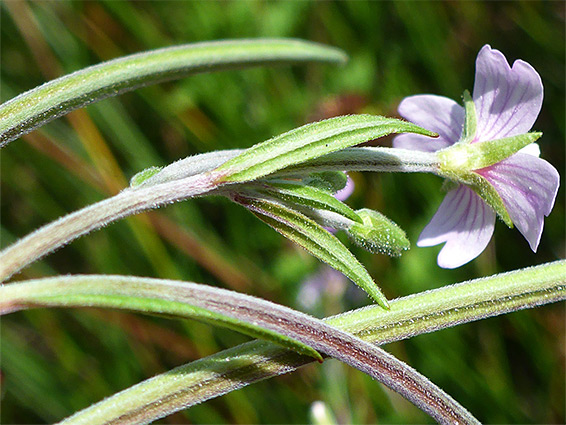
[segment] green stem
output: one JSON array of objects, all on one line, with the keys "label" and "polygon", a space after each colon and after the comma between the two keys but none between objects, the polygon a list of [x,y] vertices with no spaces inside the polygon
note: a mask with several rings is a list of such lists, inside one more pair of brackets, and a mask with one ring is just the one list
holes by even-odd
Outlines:
[{"label": "green stem", "polygon": [[376,306],[372,306],[329,318],[331,324],[377,344],[382,344],[408,338],[413,336],[515,311],[559,301],[566,299],[566,259],[554,262],[456,284],[391,301],[391,310],[385,311]]},{"label": "green stem", "polygon": [[251,66],[309,62],[345,62],[346,55],[338,49],[300,40],[286,39],[258,39],[256,40],[232,40],[198,43],[159,49],[120,58],[89,67],[49,82],[22,94],[0,106],[0,147],[42,125],[85,105],[144,86],[183,77],[197,73]]},{"label": "green stem", "polygon": [[[391,309],[386,311],[375,305],[325,319],[328,324],[372,343],[382,344],[509,312],[566,299],[566,259],[556,262],[452,285],[391,301]],[[292,371],[312,361],[312,359],[263,341],[253,341],[188,364],[140,383],[75,414],[64,422],[68,424],[98,424],[117,423],[126,413],[130,420],[145,418],[149,416],[157,418],[235,390],[255,382]]]},{"label": "green stem", "polygon": [[[294,165],[275,172],[268,177],[296,175],[303,176],[308,173],[332,170],[345,171],[398,172],[405,173],[409,172],[432,173],[438,173],[439,162],[435,153],[414,151],[387,147],[350,147],[337,152],[331,153],[298,165]],[[245,150],[241,149],[215,151],[192,156],[176,161],[165,167],[140,184],[145,186],[163,183],[191,176],[217,168],[227,161],[241,155]]]},{"label": "green stem", "polygon": [[29,264],[83,235],[122,218],[169,203],[210,193],[217,187],[210,181],[213,176],[201,174],[165,183],[123,191],[114,196],[69,214],[36,230],[0,252],[0,282],[4,281]]},{"label": "green stem", "polygon": [[329,170],[352,171],[391,172],[431,173],[438,174],[439,162],[436,153],[385,147],[351,147],[309,161],[304,163],[288,167],[275,173],[275,175],[279,175],[325,171]]},{"label": "green stem", "polygon": [[[0,282],[4,281],[29,264],[85,234],[122,218],[169,203],[212,193],[218,186],[217,166],[240,151],[222,151],[194,156],[174,163],[136,186],[123,191],[112,197],[74,212],[40,228],[0,252]],[[293,174],[332,169],[413,172],[434,172],[436,162],[434,154],[424,152],[416,153],[407,150],[388,148],[348,148],[298,166],[278,172]]]}]

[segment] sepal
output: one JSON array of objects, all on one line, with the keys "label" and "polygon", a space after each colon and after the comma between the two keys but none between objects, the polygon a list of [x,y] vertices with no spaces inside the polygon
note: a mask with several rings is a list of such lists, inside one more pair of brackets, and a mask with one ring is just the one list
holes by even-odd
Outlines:
[{"label": "sepal", "polygon": [[477,117],[475,105],[471,96],[467,89],[463,94],[464,107],[465,113],[465,118],[463,131],[460,143],[470,143],[474,140],[477,130]]},{"label": "sepal", "polygon": [[[449,179],[449,181],[462,183],[474,190],[496,213],[509,228],[514,228],[513,222],[502,198],[490,182],[482,176],[474,172],[468,171],[470,172],[460,172],[456,173],[446,172],[441,173],[440,175]],[[450,183],[445,187],[449,188]]]},{"label": "sepal", "polygon": [[457,143],[437,153],[440,164],[440,170],[444,172],[449,172],[455,174],[481,169],[497,163],[509,157],[525,147],[539,139],[543,134],[539,132],[532,132],[519,135],[493,140],[474,143]]}]

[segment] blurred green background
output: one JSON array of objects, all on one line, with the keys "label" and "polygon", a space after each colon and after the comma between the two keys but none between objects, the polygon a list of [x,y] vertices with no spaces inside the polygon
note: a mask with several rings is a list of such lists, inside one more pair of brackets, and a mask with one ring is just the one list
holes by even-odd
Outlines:
[{"label": "blurred green background", "polygon": [[[475,55],[486,42],[503,52],[510,61],[521,58],[539,70],[545,87],[544,107],[534,129],[545,132],[540,142],[542,153],[564,176],[565,138],[565,2],[420,2],[98,1],[27,1],[1,3],[1,101],[7,100],[50,79],[99,62],[143,50],[204,40],[269,36],[302,38],[343,48],[351,58],[346,66],[318,65],[241,70],[192,77],[147,88],[104,101],[64,117],[10,144],[1,154],[1,242],[2,248],[47,222],[118,192],[136,172],[151,165],[164,165],[191,154],[219,149],[247,147],[307,122],[340,114],[365,112],[393,116],[400,100],[410,94],[433,93],[459,99],[463,90],[473,88]],[[304,301],[304,281],[322,270],[319,262],[272,231],[245,210],[224,200],[211,198],[186,202],[122,221],[80,239],[21,272],[16,279],[71,273],[132,274],[207,283],[259,296],[323,317],[370,303],[352,284],[336,281]],[[96,309],[27,311],[1,319],[1,423],[51,423],[150,376],[247,340],[245,336],[201,324]],[[462,326],[388,345],[387,349],[429,377],[485,423],[565,423],[565,325],[563,303]],[[366,376],[333,360],[245,388],[166,418],[161,423],[308,423],[311,403],[324,400],[341,423],[430,423],[431,419]],[[442,270],[435,264],[439,248],[414,248],[397,260],[352,248],[391,299],[460,281],[564,258],[564,191],[561,187],[553,214],[547,219],[538,254],[532,253],[520,233],[498,222],[492,243],[478,259],[458,270]],[[441,179],[427,175],[385,175],[353,174],[357,189],[348,202],[355,208],[370,207],[384,212],[404,228],[413,243],[442,200]],[[390,146],[391,138],[376,143]]]}]

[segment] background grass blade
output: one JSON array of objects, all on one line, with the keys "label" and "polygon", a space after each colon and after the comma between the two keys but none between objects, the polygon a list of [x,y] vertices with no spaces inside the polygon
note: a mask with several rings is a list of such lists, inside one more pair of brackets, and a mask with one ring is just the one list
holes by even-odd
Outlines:
[{"label": "background grass blade", "polygon": [[186,76],[192,74],[239,67],[286,63],[296,63],[313,61],[328,62],[344,62],[347,58],[339,49],[299,40],[273,39],[257,39],[207,42],[166,48],[127,56],[93,66],[59,78],[22,94],[0,106],[0,147],[40,126],[73,110],[103,99],[112,96],[144,86]]}]

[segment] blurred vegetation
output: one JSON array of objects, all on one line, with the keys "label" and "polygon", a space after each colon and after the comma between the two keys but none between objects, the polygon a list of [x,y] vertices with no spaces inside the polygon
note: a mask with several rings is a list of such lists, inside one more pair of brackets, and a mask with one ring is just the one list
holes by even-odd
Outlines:
[{"label": "blurred vegetation", "polygon": [[[536,67],[545,85],[544,107],[534,129],[545,132],[540,142],[542,153],[564,176],[565,138],[565,2],[373,2],[147,1],[29,2],[21,0],[1,2],[1,98],[2,102],[49,79],[118,56],[170,45],[215,39],[269,36],[302,38],[341,47],[351,56],[344,67],[318,65],[242,70],[197,76],[139,90],[75,112],[15,141],[1,152],[1,240],[2,248],[47,222],[118,192],[136,172],[151,165],[164,165],[187,155],[219,149],[247,147],[306,122],[339,114],[366,112],[392,116],[404,95],[434,93],[458,99],[465,88],[473,88],[475,55],[486,42],[503,52],[510,61],[521,58]],[[1,423],[51,423],[152,375],[247,340],[240,335],[198,323],[166,320],[121,312],[86,309],[29,311],[4,317],[1,324]],[[230,288],[305,310],[296,298],[304,281],[321,269],[319,262],[282,238],[243,209],[222,199],[207,198],[179,204],[119,222],[83,238],[22,271],[16,279],[71,273],[127,274],[182,279]],[[391,344],[386,348],[430,378],[486,423],[565,423],[565,350],[564,305],[550,305]],[[358,372],[331,360],[227,395],[164,419],[161,423],[308,423],[310,405],[317,400],[325,401],[340,423],[429,423],[430,419],[404,400]],[[498,222],[493,242],[477,260],[457,270],[441,270],[435,263],[439,248],[415,248],[396,260],[353,249],[391,299],[458,281],[564,258],[564,184],[535,255],[519,233]],[[426,175],[383,175],[355,173],[356,191],[349,201],[354,208],[378,208],[402,226],[414,242],[442,200],[441,179]],[[350,283],[345,291],[324,291],[309,312],[321,317],[370,303]],[[388,146],[390,138],[375,143]]]}]

